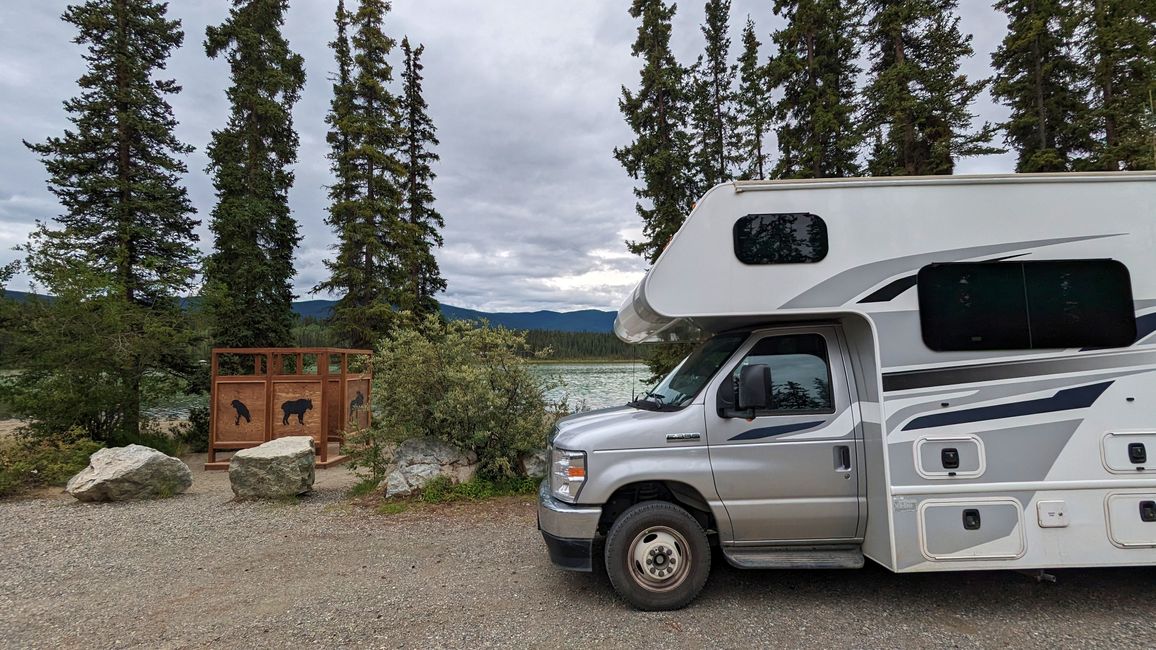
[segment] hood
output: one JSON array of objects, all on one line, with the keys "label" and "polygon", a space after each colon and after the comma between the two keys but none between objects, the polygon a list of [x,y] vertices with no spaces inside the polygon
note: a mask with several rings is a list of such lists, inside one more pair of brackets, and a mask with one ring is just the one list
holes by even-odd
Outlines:
[{"label": "hood", "polygon": [[705,421],[701,404],[693,404],[677,411],[650,411],[624,406],[574,414],[558,420],[551,444],[556,447],[569,450],[590,452],[609,450],[663,447],[667,444],[666,435],[672,433],[698,432],[705,442]]}]

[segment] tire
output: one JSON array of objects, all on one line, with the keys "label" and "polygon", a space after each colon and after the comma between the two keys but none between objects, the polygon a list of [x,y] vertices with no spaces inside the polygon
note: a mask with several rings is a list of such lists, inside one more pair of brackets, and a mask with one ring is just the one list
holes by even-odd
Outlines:
[{"label": "tire", "polygon": [[711,553],[706,533],[695,519],[684,509],[672,503],[661,501],[646,501],[630,507],[615,521],[607,537],[604,556],[608,576],[617,593],[634,607],[644,611],[663,611],[680,609],[693,601],[705,584],[710,571]]}]

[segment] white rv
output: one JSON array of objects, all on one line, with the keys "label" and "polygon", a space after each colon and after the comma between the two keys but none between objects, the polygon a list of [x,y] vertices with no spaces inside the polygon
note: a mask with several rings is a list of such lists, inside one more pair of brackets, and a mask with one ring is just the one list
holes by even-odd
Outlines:
[{"label": "white rv", "polygon": [[551,473],[540,492],[539,524],[553,561],[567,568],[590,571],[599,548],[617,592],[638,608],[671,609],[690,603],[708,578],[711,544],[718,544],[729,564],[752,568],[843,568],[863,566],[864,556],[896,572],[1156,565],[1156,173],[1129,173],[854,179],[729,183],[705,195],[620,310],[614,329],[623,340],[638,342],[706,335],[707,341],[645,396],[626,406],[564,418],[551,436]]}]

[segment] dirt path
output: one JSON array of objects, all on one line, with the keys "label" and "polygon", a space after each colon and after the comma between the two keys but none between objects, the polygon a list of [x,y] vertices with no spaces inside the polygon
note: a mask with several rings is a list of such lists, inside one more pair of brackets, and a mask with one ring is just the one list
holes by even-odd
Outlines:
[{"label": "dirt path", "polygon": [[1115,648],[1156,646],[1156,569],[1059,571],[1059,584],[1038,584],[1015,572],[897,576],[875,567],[853,572],[744,572],[728,568],[717,555],[713,574],[700,599],[682,612],[649,614],[631,611],[615,598],[605,576],[567,573],[551,567],[535,527],[535,506],[528,496],[474,505],[431,507],[386,517],[348,504],[342,492],[353,482],[343,468],[318,471],[317,493],[294,504],[231,502],[226,472],[202,473],[198,458],[189,459],[196,476],[190,493],[165,501],[84,506],[63,495],[0,502],[0,647],[37,648],[76,647],[569,647],[1016,647]]}]

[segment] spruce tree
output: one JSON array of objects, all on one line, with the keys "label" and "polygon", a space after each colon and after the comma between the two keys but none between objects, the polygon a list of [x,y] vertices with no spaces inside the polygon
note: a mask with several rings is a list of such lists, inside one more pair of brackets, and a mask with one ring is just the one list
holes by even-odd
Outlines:
[{"label": "spruce tree", "polygon": [[1090,158],[1091,168],[1108,171],[1156,169],[1156,28],[1156,4],[1150,0],[1075,0],[1083,24],[1079,39],[1083,45],[1081,58],[1088,71],[1092,110],[1087,113],[1083,125],[1097,140]]},{"label": "spruce tree", "polygon": [[1010,119],[1001,125],[1006,134],[1006,142],[1018,153],[1016,172],[1054,172],[1069,171],[1080,165],[1080,159],[1090,147],[1089,135],[1082,126],[1086,102],[1079,85],[1084,73],[1072,52],[1075,24],[1067,0],[1001,0],[994,5],[1009,17],[1009,31],[991,59],[997,71],[991,93],[1011,108]]},{"label": "spruce tree", "polygon": [[866,39],[872,64],[865,94],[865,125],[875,140],[868,162],[869,173],[877,176],[951,174],[959,157],[998,153],[1002,150],[989,144],[995,133],[994,127],[986,122],[977,131],[970,128],[975,115],[970,111],[975,99],[989,83],[988,78],[971,82],[960,71],[960,58],[972,56],[971,36],[960,33],[955,0],[866,0],[871,13],[868,23]]},{"label": "spruce tree", "polygon": [[671,22],[677,8],[660,0],[633,0],[629,12],[632,17],[641,20],[636,41],[632,47],[632,55],[643,59],[639,89],[635,92],[623,87],[619,107],[636,137],[631,144],[614,149],[614,155],[632,178],[642,183],[633,191],[639,200],[635,207],[643,222],[643,240],[628,243],[629,250],[653,263],[681,225],[695,200],[690,137],[687,128],[689,105],[686,86],[686,70],[675,59],[670,49]]},{"label": "spruce tree", "polygon": [[774,118],[780,123],[777,129],[779,157],[773,173],[776,178],[813,178],[851,176],[859,173],[858,156],[863,139],[862,132],[856,123],[857,97],[855,84],[859,69],[856,64],[861,14],[858,3],[841,0],[775,0],[774,11],[786,19],[788,25],[771,35],[779,50],[770,67],[770,84],[782,90],[782,96],[775,105]]},{"label": "spruce tree", "polygon": [[[668,5],[662,0],[633,0],[629,12],[632,17],[641,20],[631,54],[642,59],[639,89],[635,92],[623,87],[619,107],[636,138],[627,146],[615,148],[614,155],[631,177],[642,184],[633,190],[638,200],[635,208],[643,223],[643,240],[626,243],[629,250],[653,264],[683,223],[697,197],[690,133],[688,127],[690,104],[686,84],[687,70],[677,62],[670,49],[671,24],[677,5]],[[690,349],[685,343],[658,344],[647,362],[654,378],[666,374]]]},{"label": "spruce tree", "polygon": [[402,248],[402,266],[407,274],[406,283],[401,292],[399,307],[422,315],[439,313],[439,306],[435,296],[446,288],[446,281],[442,278],[433,249],[442,246],[443,240],[440,231],[444,226],[444,219],[433,206],[434,196],[430,184],[436,176],[431,165],[440,159],[432,149],[439,144],[436,135],[436,128],[428,113],[428,105],[422,94],[422,69],[421,57],[425,46],[411,47],[408,38],[404,38],[401,45],[404,55],[404,67],[401,75],[403,83],[400,108],[403,143],[401,154],[404,169],[402,216],[407,227],[407,237]]},{"label": "spruce tree", "polygon": [[759,52],[760,43],[756,37],[754,21],[748,16],[742,35],[743,49],[739,59],[739,83],[737,97],[737,127],[736,136],[739,177],[745,180],[766,178],[768,167],[768,155],[766,149],[766,139],[771,123],[771,105],[767,84],[767,66],[761,63]]},{"label": "spruce tree", "polygon": [[207,27],[204,47],[210,59],[224,55],[230,67],[232,85],[226,92],[231,108],[226,127],[214,132],[207,151],[217,198],[209,226],[214,236],[214,251],[205,262],[206,306],[215,345],[225,347],[287,346],[291,343],[294,251],[300,241],[297,224],[288,206],[288,194],[295,178],[289,167],[297,161],[298,136],[293,127],[292,110],[306,82],[303,57],[292,52],[281,32],[289,0],[234,0],[228,19],[221,25]]},{"label": "spruce tree", "polygon": [[[135,439],[140,432],[142,380],[173,367],[188,344],[176,295],[191,288],[198,260],[193,209],[180,179],[187,170],[182,158],[193,150],[173,135],[177,123],[165,97],[181,91],[175,80],[157,78],[172,51],[184,41],[179,21],[167,19],[165,4],[151,0],[93,0],[67,8],[62,19],[78,28],[74,42],[85,47],[86,70],[79,79],[80,95],[63,103],[73,128],[28,148],[39,155],[48,173],[48,185],[64,210],[52,223],[39,223],[25,248],[30,275],[57,298],[26,325],[21,346],[26,352],[15,395],[9,395],[20,414],[49,429],[74,424],[87,426],[90,434],[103,439]],[[47,422],[44,416],[50,403],[65,405],[61,421]],[[101,421],[99,426],[84,418],[82,411]]]},{"label": "spruce tree", "polygon": [[[338,178],[330,189],[331,203],[326,221],[338,236],[334,258],[325,261],[331,276],[314,289],[341,294],[330,319],[333,324],[355,347],[371,346],[389,330],[394,318],[394,305],[400,302],[399,288],[406,278],[400,257],[403,234],[401,186],[405,171],[398,155],[402,142],[398,98],[386,87],[392,80],[392,68],[387,59],[396,42],[382,31],[390,5],[384,0],[362,0],[357,11],[350,16],[339,6],[338,28],[346,17],[355,31],[350,43],[349,87],[336,89],[330,116],[331,159]],[[340,79],[342,65],[341,50],[336,47]]]},{"label": "spruce tree", "polygon": [[704,54],[699,57],[692,70],[692,95],[691,120],[694,143],[693,159],[697,184],[696,197],[717,184],[731,180],[737,163],[736,146],[737,119],[734,92],[735,66],[729,63],[730,38],[727,33],[731,0],[707,0],[705,7],[705,21],[701,29],[706,42]]}]

